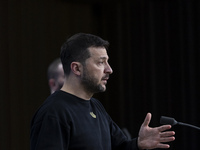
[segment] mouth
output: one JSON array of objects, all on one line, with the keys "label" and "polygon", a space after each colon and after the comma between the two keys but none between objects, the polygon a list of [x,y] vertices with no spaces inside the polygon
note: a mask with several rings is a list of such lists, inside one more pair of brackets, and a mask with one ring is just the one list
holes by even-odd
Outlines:
[{"label": "mouth", "polygon": [[108,74],[107,76],[103,77],[102,80],[108,80],[109,78]]},{"label": "mouth", "polygon": [[102,78],[102,80],[106,85],[107,83],[107,79],[108,81],[109,77],[106,77]]},{"label": "mouth", "polygon": [[106,77],[108,78],[104,78],[101,80],[108,80],[110,78]]}]

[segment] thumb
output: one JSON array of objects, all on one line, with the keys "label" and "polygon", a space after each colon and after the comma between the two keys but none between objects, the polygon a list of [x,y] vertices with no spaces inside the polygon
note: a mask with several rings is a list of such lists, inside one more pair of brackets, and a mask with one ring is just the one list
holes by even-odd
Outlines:
[{"label": "thumb", "polygon": [[142,126],[148,126],[150,122],[152,114],[151,116],[151,113],[147,113],[147,114],[143,123]]}]

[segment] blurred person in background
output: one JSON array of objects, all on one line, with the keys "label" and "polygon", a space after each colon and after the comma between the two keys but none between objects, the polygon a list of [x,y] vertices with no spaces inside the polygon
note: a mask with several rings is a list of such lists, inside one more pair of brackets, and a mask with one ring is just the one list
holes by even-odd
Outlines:
[{"label": "blurred person in background", "polygon": [[51,94],[58,90],[60,90],[63,85],[65,76],[64,73],[62,64],[60,58],[58,58],[54,60],[49,66],[47,72],[48,83],[50,90]]}]

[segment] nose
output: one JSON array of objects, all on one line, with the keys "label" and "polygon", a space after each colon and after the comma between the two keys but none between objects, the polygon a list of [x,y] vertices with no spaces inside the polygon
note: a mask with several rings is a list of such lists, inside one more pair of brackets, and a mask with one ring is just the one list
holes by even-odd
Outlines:
[{"label": "nose", "polygon": [[108,62],[105,68],[105,73],[107,73],[112,74],[113,72],[113,71],[110,65],[109,66]]}]

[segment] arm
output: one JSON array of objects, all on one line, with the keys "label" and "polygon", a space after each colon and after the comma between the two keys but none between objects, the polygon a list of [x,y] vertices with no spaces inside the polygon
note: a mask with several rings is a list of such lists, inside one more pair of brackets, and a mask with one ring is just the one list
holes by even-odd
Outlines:
[{"label": "arm", "polygon": [[45,150],[43,149],[50,150],[65,150],[68,148],[69,136],[69,129],[68,127],[61,124],[57,118],[49,116],[48,116],[44,118],[44,119],[37,123],[32,126],[31,133],[31,150]]},{"label": "arm", "polygon": [[151,119],[151,115],[152,114],[148,113],[142,125],[141,126],[139,133],[138,141],[138,145],[139,149],[148,149],[163,148],[167,148],[171,147],[167,144],[162,143],[165,142],[170,142],[175,140],[175,137],[173,135],[176,133],[173,131],[164,131],[171,128],[171,125],[165,125],[153,128],[149,127],[149,124]]}]

